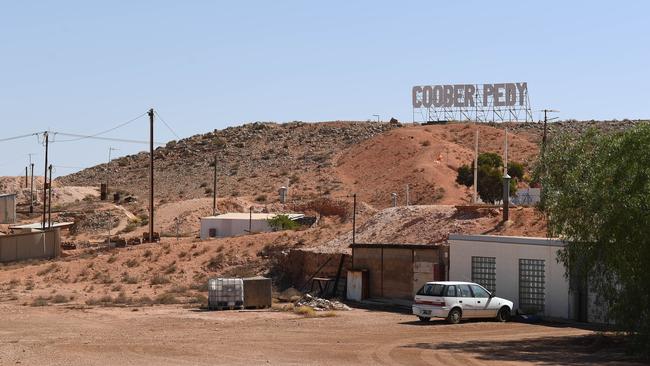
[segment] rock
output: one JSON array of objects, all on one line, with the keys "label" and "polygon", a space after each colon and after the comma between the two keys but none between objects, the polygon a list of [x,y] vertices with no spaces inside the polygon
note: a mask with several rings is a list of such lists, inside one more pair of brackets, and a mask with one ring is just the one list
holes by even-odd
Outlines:
[{"label": "rock", "polygon": [[312,308],[317,311],[345,310],[343,311],[351,310],[351,308],[344,304],[339,301],[333,300],[329,300],[316,297],[309,294],[306,294],[298,300],[294,302],[294,306],[307,306]]}]

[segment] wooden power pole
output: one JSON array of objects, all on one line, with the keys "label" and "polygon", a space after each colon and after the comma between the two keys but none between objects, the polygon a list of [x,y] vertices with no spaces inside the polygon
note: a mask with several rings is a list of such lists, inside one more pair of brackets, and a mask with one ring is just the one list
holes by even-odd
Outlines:
[{"label": "wooden power pole", "polygon": [[46,226],[46,216],[47,194],[47,184],[48,162],[48,148],[49,140],[48,131],[44,132],[45,150],[45,168],[43,186],[43,206],[42,225],[42,229],[45,230]]},{"label": "wooden power pole", "polygon": [[217,158],[215,154],[214,161],[214,167],[213,188],[213,216],[217,216]]},{"label": "wooden power pole", "polygon": [[150,120],[150,178],[149,211],[149,242],[154,242],[154,111],[152,107],[148,113]]}]

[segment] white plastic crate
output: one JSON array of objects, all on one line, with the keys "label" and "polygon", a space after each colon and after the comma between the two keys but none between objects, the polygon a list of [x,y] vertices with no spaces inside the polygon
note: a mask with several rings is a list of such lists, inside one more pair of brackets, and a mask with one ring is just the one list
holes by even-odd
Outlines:
[{"label": "white plastic crate", "polygon": [[243,280],[239,278],[216,278],[208,280],[208,308],[221,310],[226,308],[231,309],[243,307],[244,301],[244,293]]}]

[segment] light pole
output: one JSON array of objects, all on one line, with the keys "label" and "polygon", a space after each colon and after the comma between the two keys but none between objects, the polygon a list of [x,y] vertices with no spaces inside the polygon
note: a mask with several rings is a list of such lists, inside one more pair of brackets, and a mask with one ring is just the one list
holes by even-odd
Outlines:
[{"label": "light pole", "polygon": [[32,155],[36,155],[32,153],[28,153],[29,157],[30,171],[31,171],[30,176],[30,198],[29,213],[31,214],[33,213],[34,199],[33,186],[34,188],[34,164],[32,161]]},{"label": "light pole", "polygon": [[[116,151],[120,149],[117,148],[109,147],[108,158],[108,160],[106,170],[106,193],[108,196],[109,189],[110,165],[111,159],[111,155],[112,151]],[[111,233],[112,221],[111,212],[109,208],[108,213],[108,224],[107,222],[108,230],[108,247],[111,248]]]},{"label": "light pole", "polygon": [[380,120],[380,115],[378,114],[372,114],[374,115],[372,116],[377,118],[377,121],[379,124]]}]

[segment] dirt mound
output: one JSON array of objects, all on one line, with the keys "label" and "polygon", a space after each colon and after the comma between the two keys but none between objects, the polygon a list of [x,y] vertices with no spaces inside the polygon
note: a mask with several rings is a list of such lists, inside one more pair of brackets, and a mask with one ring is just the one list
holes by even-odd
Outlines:
[{"label": "dirt mound", "polygon": [[[285,124],[265,123],[254,123],[215,131],[168,143],[155,151],[156,199],[163,202],[200,198],[212,195],[213,162],[216,155],[219,181],[217,189],[219,197],[239,197],[246,196],[260,203],[277,200],[277,190],[282,186],[290,186],[289,197],[314,196],[332,191],[338,186],[331,170],[332,154],[396,127],[388,123],[338,122],[308,123],[294,122]],[[113,188],[142,197],[147,197],[148,185],[148,153],[144,152],[116,159],[109,166],[114,179]],[[97,186],[106,174],[106,163],[57,179],[65,185]]]},{"label": "dirt mound", "polygon": [[[474,136],[477,126],[470,124],[450,124],[443,125],[408,127],[394,130],[363,142],[343,152],[337,162],[337,172],[344,185],[357,192],[361,200],[368,202],[378,207],[388,207],[391,203],[391,193],[397,193],[399,204],[406,204],[406,184],[409,185],[409,203],[414,204],[459,204],[469,202],[470,192],[466,187],[458,185],[455,181],[458,167],[472,162],[474,154]],[[538,147],[526,138],[509,134],[510,159],[527,164],[532,162],[538,154]],[[503,154],[505,130],[480,124],[479,151]]]}]

